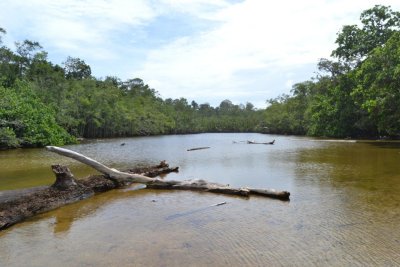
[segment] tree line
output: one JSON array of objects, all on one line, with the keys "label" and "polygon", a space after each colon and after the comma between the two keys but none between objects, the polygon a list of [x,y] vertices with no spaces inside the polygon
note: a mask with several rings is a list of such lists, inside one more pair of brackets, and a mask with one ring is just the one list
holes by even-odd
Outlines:
[{"label": "tree line", "polygon": [[[54,64],[47,59],[47,53],[38,42],[27,40],[16,43],[14,49],[1,45],[0,53],[0,148],[29,147],[52,145],[60,145],[76,142],[77,138],[99,138],[168,134],[178,134],[208,132],[248,132],[262,129],[263,111],[255,109],[252,103],[236,105],[225,99],[217,108],[207,103],[201,104],[183,98],[175,99],[162,99],[156,91],[139,78],[129,79],[125,81],[113,76],[98,78],[92,76],[91,67],[79,58],[69,57],[60,65]],[[0,46],[2,36],[7,32],[0,27]]]},{"label": "tree line", "polygon": [[0,27],[0,148],[29,147],[66,144],[76,142],[77,138],[97,138],[211,132],[257,132],[334,137],[379,137],[400,138],[400,13],[386,6],[377,5],[361,13],[359,25],[346,25],[339,31],[336,41],[337,47],[332,52],[331,59],[321,59],[318,64],[319,73],[311,79],[294,85],[290,95],[283,95],[267,101],[270,105],[265,109],[255,109],[252,103],[236,105],[229,100],[222,101],[219,106],[214,107],[207,103],[199,104],[184,98],[174,99],[162,99],[156,91],[139,78],[130,79],[123,81],[114,75],[99,79],[92,75],[90,66],[80,58],[69,57],[60,65],[49,62],[47,53],[38,42],[27,40],[16,42],[13,49],[3,45],[2,38],[7,32]]},{"label": "tree line", "polygon": [[337,47],[331,53],[332,60],[326,59],[321,59],[318,64],[319,73],[309,80],[294,85],[290,95],[282,95],[274,99],[268,100],[269,104],[265,112],[265,123],[270,133],[279,133],[330,137],[351,138],[400,138],[400,12],[393,11],[390,7],[377,5],[361,13],[359,25],[344,25],[337,35],[336,43]]}]

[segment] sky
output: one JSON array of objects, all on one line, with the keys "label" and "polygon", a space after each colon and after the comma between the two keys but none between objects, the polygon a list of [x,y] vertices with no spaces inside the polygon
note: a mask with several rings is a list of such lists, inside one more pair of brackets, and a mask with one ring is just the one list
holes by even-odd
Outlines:
[{"label": "sky", "polygon": [[278,1],[258,0],[0,0],[0,26],[8,32],[2,39],[8,47],[14,47],[14,42],[26,39],[39,42],[48,53],[48,59],[55,64],[61,64],[70,56],[82,59],[91,66],[94,77],[117,76],[123,80],[141,78],[163,98],[186,98],[189,102],[206,103],[217,106],[227,98],[235,104],[251,102],[258,108],[265,108],[267,100],[290,92],[293,84],[307,80],[316,75],[316,65],[320,58],[328,58],[335,47],[336,36],[343,25],[358,24],[361,12],[378,4],[391,6],[393,10],[400,11],[400,0],[371,1],[367,0],[282,0]]}]

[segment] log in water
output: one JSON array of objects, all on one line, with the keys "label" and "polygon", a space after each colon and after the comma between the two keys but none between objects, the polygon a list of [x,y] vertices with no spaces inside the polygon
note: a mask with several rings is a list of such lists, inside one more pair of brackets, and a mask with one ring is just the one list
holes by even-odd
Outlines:
[{"label": "log in water", "polygon": [[208,182],[204,180],[190,180],[180,181],[151,178],[164,173],[174,172],[178,170],[178,167],[172,168],[164,161],[157,165],[149,168],[139,169],[133,169],[127,172],[122,172],[108,167],[100,163],[95,160],[73,151],[59,147],[49,146],[48,150],[77,160],[92,167],[102,173],[103,175],[92,176],[86,179],[80,180],[76,180],[68,167],[60,165],[53,165],[52,169],[57,178],[53,185],[48,187],[34,188],[29,191],[22,191],[27,194],[16,191],[12,193],[3,194],[8,196],[2,198],[0,194],[0,230],[7,228],[30,217],[92,196],[96,193],[102,192],[121,187],[134,183],[144,183],[148,188],[157,189],[187,190],[198,191],[202,191],[214,193],[236,195],[248,197],[252,194],[283,200],[289,200],[290,193],[286,191],[279,191],[267,189],[237,188],[233,188],[228,185]]},{"label": "log in water", "polygon": [[[52,169],[56,177],[55,183],[51,186],[44,186],[27,189],[4,191],[0,192],[0,230],[5,229],[32,216],[52,210],[65,205],[89,198],[96,193],[104,192],[126,185],[127,183],[110,179],[104,175],[93,175],[81,180],[76,180],[68,167],[59,165],[53,165]],[[155,166],[144,168],[131,169],[140,172],[139,176],[154,176],[177,171],[179,167],[171,167],[163,160],[161,163]],[[132,173],[133,176],[137,175]]]},{"label": "log in water", "polygon": [[192,151],[199,150],[208,149],[211,147],[197,147],[195,148],[187,149],[187,151]]}]

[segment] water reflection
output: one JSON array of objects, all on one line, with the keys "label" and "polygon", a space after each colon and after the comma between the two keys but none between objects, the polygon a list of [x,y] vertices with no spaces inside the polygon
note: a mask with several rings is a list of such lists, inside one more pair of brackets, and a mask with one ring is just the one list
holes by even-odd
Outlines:
[{"label": "water reflection", "polygon": [[[55,219],[54,224],[54,234],[63,234],[68,233],[72,226],[73,222],[92,215],[97,212],[98,208],[104,208],[105,205],[109,205],[118,201],[125,200],[136,196],[141,194],[145,194],[145,192],[139,192],[143,186],[137,185],[133,185],[128,188],[116,190],[96,195],[92,198],[81,201],[79,203],[75,203],[40,216],[43,218],[53,217]],[[150,191],[148,190],[142,190],[145,191]]]}]

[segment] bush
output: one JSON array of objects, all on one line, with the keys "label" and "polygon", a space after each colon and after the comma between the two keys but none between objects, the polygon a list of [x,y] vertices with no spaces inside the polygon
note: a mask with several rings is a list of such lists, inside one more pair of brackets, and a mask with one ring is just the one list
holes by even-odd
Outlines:
[{"label": "bush", "polygon": [[7,127],[1,127],[0,130],[0,149],[14,148],[19,147],[19,141],[16,136],[14,131],[11,128]]},{"label": "bush", "polygon": [[30,87],[28,83],[22,82],[17,82],[13,88],[4,88],[0,87],[0,94],[2,97],[0,100],[0,127],[3,127],[2,135],[7,142],[14,145],[8,147],[15,147],[15,145],[19,145],[27,147],[43,146],[48,145],[61,145],[75,141],[65,130],[56,123],[54,111],[50,108],[41,102]]}]

